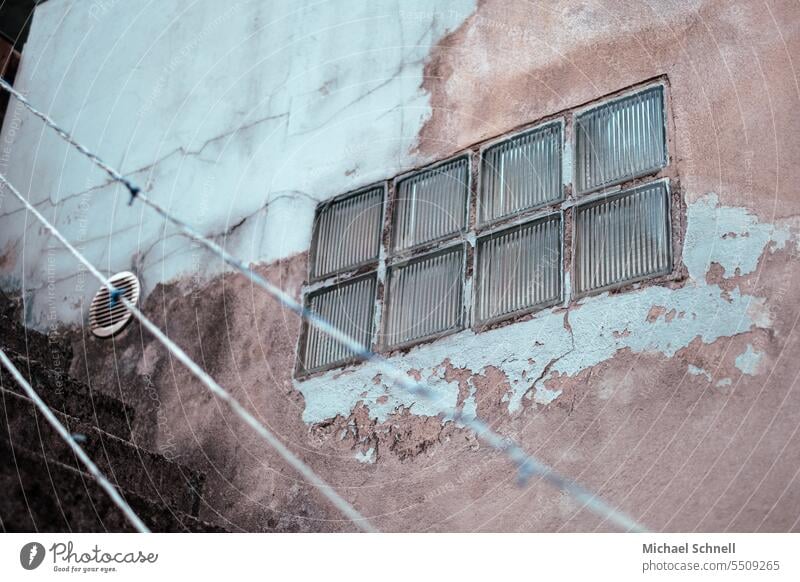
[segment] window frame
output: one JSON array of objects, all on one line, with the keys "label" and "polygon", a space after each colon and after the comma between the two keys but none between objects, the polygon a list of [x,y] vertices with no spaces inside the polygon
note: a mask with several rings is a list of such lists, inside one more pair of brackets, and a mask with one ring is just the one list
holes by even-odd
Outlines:
[{"label": "window frame", "polygon": [[559,236],[560,250],[559,291],[558,297],[546,302],[516,310],[482,320],[478,316],[478,297],[476,292],[473,303],[473,319],[471,327],[476,332],[485,331],[510,320],[521,318],[563,303],[567,298],[566,293],[566,271],[564,267],[565,255],[566,213],[563,208],[555,209],[549,208],[543,211],[540,206],[540,211],[512,223],[503,223],[490,230],[481,232],[475,239],[473,277],[474,287],[476,291],[481,277],[478,271],[479,252],[478,245],[480,240],[499,236],[506,232],[523,228],[527,225],[540,220],[545,220],[552,216],[558,215],[560,221]]},{"label": "window frame", "polygon": [[[465,292],[467,274],[468,258],[467,241],[458,239],[451,241],[446,245],[410,256],[400,258],[392,263],[387,262],[384,283],[384,288],[381,323],[377,345],[381,352],[394,352],[406,350],[419,344],[431,342],[466,329],[467,311]],[[387,340],[388,334],[388,317],[390,306],[390,273],[391,269],[405,266],[411,263],[453,251],[456,247],[461,247],[461,275],[460,279],[461,291],[461,305],[457,324],[447,329],[393,345],[389,344]]]},{"label": "window frame", "polygon": [[[602,202],[638,189],[658,184],[664,184],[667,201],[667,214],[669,218],[666,222],[666,229],[668,245],[668,266],[665,270],[610,284],[597,288],[585,291],[579,291],[571,284],[571,298],[577,300],[611,291],[635,286],[645,281],[660,281],[669,276],[675,271],[675,248],[673,234],[673,197],[670,187],[670,180],[666,178],[658,178],[608,192],[596,193],[592,196],[585,197],[573,205],[574,210],[572,220],[573,229],[577,223],[577,212],[578,208]],[[576,258],[577,237],[573,235],[571,242],[570,255],[571,259],[570,270],[570,282],[576,281]]]},{"label": "window frame", "polygon": [[[675,237],[683,231],[686,208],[682,196],[674,149],[675,130],[668,77],[661,75],[546,116],[459,150],[443,159],[351,191],[320,203],[315,211],[315,225],[321,212],[335,202],[379,186],[383,187],[383,204],[378,259],[316,279],[310,279],[313,257],[309,251],[308,278],[301,291],[304,299],[319,288],[376,273],[376,286],[372,340],[368,348],[386,355],[404,353],[413,348],[468,329],[478,333],[535,317],[536,313],[559,306],[566,307],[589,296],[635,289],[643,285],[657,285],[686,278],[686,270],[682,262],[682,241]],[[641,186],[657,182],[665,183],[668,216],[667,227],[669,270],[579,293],[573,288],[577,239],[575,229],[578,208]],[[560,214],[560,298],[478,322],[478,241],[556,213]],[[582,114],[648,90],[660,86],[662,103],[664,151],[664,164],[658,168],[645,171],[581,192],[575,190],[578,167],[576,119]],[[525,209],[481,223],[478,213],[484,179],[483,172],[484,157],[490,148],[553,124],[559,124],[561,161],[560,168],[561,195],[559,199],[536,207]],[[463,258],[460,323],[452,328],[392,346],[387,344],[386,319],[389,307],[389,270],[439,252],[445,252],[458,245],[463,246]],[[405,249],[394,250],[395,213],[398,207],[399,184],[404,180],[460,159],[466,157],[468,178],[464,227],[458,231]],[[295,377],[302,379],[347,367],[359,362],[357,358]],[[303,339],[307,325],[303,323],[298,344],[298,363],[304,349]]]},{"label": "window frame", "polygon": [[[309,369],[305,365],[304,356],[309,338],[310,326],[304,323],[298,344],[298,354],[295,367],[295,377],[304,378],[323,373],[333,369],[343,368],[359,362],[358,356],[353,356]],[[375,278],[375,294],[377,298],[379,279],[377,270],[370,270],[345,278],[339,279],[326,285],[318,286],[314,289],[305,293],[303,299],[302,304],[305,309],[310,309],[311,300],[316,296],[325,292],[333,290],[337,287],[350,285],[369,278]],[[374,338],[375,330],[375,314],[373,309],[371,320],[371,327],[370,336]]]},{"label": "window frame", "polygon": [[[321,202],[315,207],[314,219],[307,271],[307,280],[311,283],[327,281],[349,273],[355,274],[364,269],[370,269],[374,264],[376,269],[380,259],[383,231],[383,227],[386,211],[388,194],[385,182],[380,181]],[[382,188],[381,205],[381,219],[378,234],[378,256],[350,266],[343,267],[323,275],[313,275],[314,263],[316,259],[320,242],[320,236],[321,214],[336,204],[378,188]]]},{"label": "window frame", "polygon": [[[536,122],[520,130],[513,131],[487,141],[479,146],[478,153],[478,173],[477,188],[475,194],[475,217],[473,229],[479,233],[516,219],[528,218],[538,213],[549,209],[558,207],[568,200],[567,182],[564,180],[567,173],[565,166],[565,154],[569,148],[566,139],[566,120],[563,113],[559,113],[544,120]],[[560,146],[559,182],[561,189],[561,194],[559,198],[534,207],[527,208],[482,222],[480,216],[481,193],[484,186],[484,161],[489,150],[504,143],[525,135],[534,133],[551,125],[559,126]]]},{"label": "window frame", "polygon": [[[386,252],[388,260],[400,260],[428,252],[452,240],[463,239],[464,235],[470,231],[471,215],[470,211],[473,192],[473,160],[468,149],[442,160],[399,175],[390,180],[391,184],[391,193],[386,202],[391,208],[391,212],[388,218],[388,231],[383,234],[388,235]],[[458,230],[431,240],[416,244],[410,247],[395,250],[395,221],[400,195],[400,183],[417,175],[428,172],[464,158],[467,163],[467,180],[464,210],[464,226]]]},{"label": "window frame", "polygon": [[[669,149],[670,141],[668,137],[668,115],[666,83],[659,81],[636,86],[620,92],[612,97],[605,99],[596,100],[571,111],[572,119],[572,135],[570,157],[572,168],[571,182],[575,197],[579,198],[612,188],[655,174],[670,166],[671,162]],[[606,183],[583,190],[578,190],[576,185],[578,151],[578,142],[577,121],[582,115],[603,107],[608,106],[654,88],[660,88],[661,92],[662,112],[662,119],[663,123],[662,128],[664,143],[664,155],[661,166],[655,168],[641,170],[631,175],[625,176]]]}]

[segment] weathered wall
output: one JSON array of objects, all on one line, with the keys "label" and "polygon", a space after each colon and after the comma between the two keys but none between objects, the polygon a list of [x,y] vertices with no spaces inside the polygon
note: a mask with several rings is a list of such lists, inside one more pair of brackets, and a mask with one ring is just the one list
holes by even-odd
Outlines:
[{"label": "weathered wall", "polygon": [[[342,10],[303,10],[305,41],[288,52],[302,54],[296,74],[319,65],[345,42],[347,58],[324,78],[304,79],[313,100],[293,99],[285,136],[294,122],[322,128],[272,154],[287,167],[283,181],[319,176],[305,187],[311,197],[287,198],[284,209],[271,208],[246,237],[227,239],[283,287],[298,294],[304,278],[313,198],[326,197],[423,162],[442,158],[481,140],[655,76],[668,75],[674,131],[671,152],[685,205],[682,261],[685,276],[669,283],[573,301],[487,333],[461,332],[394,358],[394,362],[435,386],[445,406],[462,405],[656,530],[795,530],[799,527],[800,399],[794,389],[798,371],[798,244],[798,88],[792,56],[800,53],[799,11],[794,3],[698,2],[522,3],[487,1],[473,7],[380,6],[388,29],[415,32],[389,38],[364,27],[346,40],[321,33]],[[291,377],[300,323],[237,276],[194,277],[215,272],[194,268],[203,255],[177,236],[142,264],[132,260],[130,240],[112,268],[138,267],[149,285],[145,308],[170,334],[381,528],[393,530],[581,530],[607,527],[560,494],[538,484],[518,490],[512,469],[465,430],[436,418],[437,407],[402,397],[367,365],[333,372],[299,383]],[[209,396],[153,340],[133,326],[115,342],[99,343],[77,330],[73,373],[152,412],[137,428],[139,438],[206,471],[214,487],[203,517],[247,529],[341,529],[339,516],[304,486],[257,439]],[[210,110],[220,110],[217,128],[200,138],[177,132],[167,148],[142,127],[132,169],[153,163],[153,151],[181,150],[175,162],[160,162],[144,173],[150,186],[213,233],[265,204],[273,194],[258,157],[238,128],[245,120],[276,115],[282,108],[268,104],[253,114],[254,100],[237,106],[205,97],[183,112],[179,101],[163,104],[170,116],[190,128]],[[192,214],[191,181],[234,174],[249,186]],[[22,263],[40,284],[43,258],[22,248],[18,235],[6,238],[6,281],[19,284]],[[32,166],[60,179],[64,165],[30,158],[33,150],[18,149],[17,177],[40,180]],[[408,78],[360,44],[381,51],[396,43],[417,55]],[[392,87],[360,99],[338,95],[339,75],[366,75],[366,86]],[[230,135],[230,144],[202,162],[184,154],[215,135]],[[130,230],[145,229],[155,238],[163,228],[137,213]],[[301,152],[323,154],[320,165],[288,163]],[[360,125],[361,115],[379,119],[388,110],[394,122]],[[19,147],[37,145],[41,135],[28,129]],[[74,29],[56,27],[60,42],[73,42]],[[79,100],[71,99],[60,114],[77,116]],[[33,53],[27,52],[20,73],[31,76]],[[99,98],[112,99],[126,92],[97,88]],[[238,87],[231,77],[217,78],[211,86]],[[270,51],[271,39],[242,51]],[[267,94],[257,74],[252,95]],[[55,185],[39,181],[40,190],[66,192]],[[37,321],[35,292],[30,320]],[[117,204],[115,220],[128,210]]]},{"label": "weathered wall", "polygon": [[[399,19],[399,2],[360,3],[316,2],[239,0],[223,3],[205,0],[188,4],[174,0],[153,5],[101,0],[94,2],[52,0],[38,7],[15,86],[109,162],[144,186],[150,195],[247,260],[272,261],[307,249],[316,202],[413,166],[417,157],[410,151],[431,111],[427,92],[421,88],[426,56],[447,30],[457,27],[475,6],[471,0],[452,1],[435,19]],[[127,193],[107,181],[108,177],[25,111],[10,108],[3,136],[13,133],[13,149],[5,167],[8,178],[94,262],[111,272],[134,267],[148,292],[160,282],[183,276],[203,277],[221,271],[219,262],[207,262],[187,240],[140,207],[127,208]],[[95,292],[65,253],[21,213],[19,204],[8,196],[0,208],[0,281],[7,288],[24,288],[29,294],[28,323],[41,327],[54,308],[60,321],[80,322],[79,303]],[[39,260],[46,253],[53,258],[54,272],[45,274]],[[424,10],[425,1],[402,1],[403,10]]]}]

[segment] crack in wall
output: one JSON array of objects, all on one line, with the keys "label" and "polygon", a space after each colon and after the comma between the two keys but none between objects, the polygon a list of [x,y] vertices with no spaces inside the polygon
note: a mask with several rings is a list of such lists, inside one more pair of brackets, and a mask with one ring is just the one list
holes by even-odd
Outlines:
[{"label": "crack in wall", "polygon": [[[289,112],[267,116],[243,125],[206,140],[197,149],[191,149],[185,146],[179,146],[151,163],[128,172],[122,173],[123,177],[130,179],[140,174],[151,171],[174,156],[179,155],[183,158],[195,157],[208,163],[217,163],[218,160],[203,160],[202,154],[209,145],[226,138],[248,130],[268,121],[284,118],[288,118]],[[54,201],[49,197],[34,204],[39,210],[46,207],[54,208],[84,195],[115,185],[116,181],[110,178],[103,182],[81,191],[69,194]],[[0,218],[9,217],[26,209],[22,206],[9,212],[0,213]],[[149,182],[143,186],[146,192],[152,190],[152,184]]]},{"label": "crack in wall", "polygon": [[[305,398],[304,418],[309,424],[344,413],[358,401],[368,408],[373,417],[383,421],[400,406],[412,407],[416,415],[435,416],[459,406],[472,410],[482,397],[480,389],[473,391],[463,400],[463,387],[435,371],[445,365],[467,369],[476,377],[495,367],[502,372],[509,385],[507,412],[513,415],[521,410],[524,397],[545,406],[561,396],[561,389],[546,387],[554,378],[571,377],[613,358],[621,351],[660,353],[669,358],[698,338],[706,344],[723,337],[731,337],[771,326],[771,316],[765,311],[765,298],[743,293],[738,287],[725,294],[723,289],[706,281],[705,274],[712,262],[735,263],[754,270],[760,255],[783,248],[794,235],[786,227],[761,223],[741,208],[720,206],[716,194],[708,194],[688,207],[686,241],[683,254],[692,276],[680,286],[667,282],[619,292],[608,292],[576,300],[562,314],[562,306],[535,313],[530,319],[479,333],[467,330],[410,350],[400,358],[395,357],[390,360],[403,369],[419,371],[440,399],[436,402],[419,402],[381,382],[374,384],[375,372],[368,363],[351,368],[351,372],[332,383],[329,377],[336,371],[294,383]],[[751,232],[749,237],[723,237],[731,221],[737,222],[740,232]],[[725,225],[717,231],[718,237],[708,237],[709,225]],[[653,316],[653,306],[659,306],[664,312]],[[742,248],[742,239],[752,243]]]}]

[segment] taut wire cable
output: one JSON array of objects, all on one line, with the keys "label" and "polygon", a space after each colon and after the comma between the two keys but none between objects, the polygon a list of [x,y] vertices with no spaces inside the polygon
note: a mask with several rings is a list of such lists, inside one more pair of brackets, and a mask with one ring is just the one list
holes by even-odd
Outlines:
[{"label": "taut wire cable", "polygon": [[[67,132],[56,124],[49,116],[33,107],[27,99],[1,78],[0,85],[22,102],[24,106],[80,151],[85,154],[110,176],[112,180],[123,184],[131,194],[130,203],[138,199],[181,230],[186,235],[205,247],[303,319],[353,352],[356,357],[373,363],[379,371],[409,393],[433,402],[437,401],[435,393],[428,387],[411,379],[407,374],[376,353],[310,310],[218,245],[147,197],[141,189],[80,144]],[[557,488],[566,492],[591,511],[615,524],[625,531],[647,531],[644,527],[623,512],[609,505],[597,495],[570,479],[561,475],[548,465],[529,455],[514,441],[497,433],[477,417],[456,410],[442,414],[448,419],[459,422],[476,432],[476,436],[493,448],[504,454],[516,465],[518,472],[518,483],[524,487],[532,477],[537,477]]]},{"label": "taut wire cable", "polygon": [[82,263],[101,284],[108,289],[112,298],[116,297],[147,330],[155,337],[215,395],[228,405],[233,411],[250,426],[287,462],[361,530],[367,532],[377,532],[370,522],[345,500],[307,465],[290,451],[267,427],[260,422],[242,405],[195,362],[132,303],[76,249],[63,236],[31,203],[27,201],[17,189],[0,172],[0,184],[5,185],[53,236],[57,238],[78,261]]},{"label": "taut wire cable", "polygon": [[149,529],[120,494],[117,490],[102,473],[88,455],[75,440],[72,435],[58,419],[52,411],[42,400],[33,388],[11,361],[2,349],[0,349],[0,361],[24,391],[29,399],[33,401],[36,406],[48,422],[68,445],[98,483],[108,494],[113,502],[123,513],[136,530],[142,533],[150,533]]}]

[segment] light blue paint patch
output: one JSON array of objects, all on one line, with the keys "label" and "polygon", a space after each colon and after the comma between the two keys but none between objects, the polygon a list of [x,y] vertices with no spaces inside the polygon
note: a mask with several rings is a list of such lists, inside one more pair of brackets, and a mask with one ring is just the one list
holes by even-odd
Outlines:
[{"label": "light blue paint patch", "polygon": [[690,227],[686,235],[685,247],[692,251],[683,258],[690,275],[696,281],[703,280],[712,262],[718,263],[725,268],[725,274],[729,277],[735,274],[745,275],[755,271],[760,256],[767,244],[774,243],[774,249],[783,249],[792,235],[789,230],[767,223],[759,223],[757,217],[748,212],[746,208],[730,207],[720,207],[718,196],[714,193],[709,193],[687,208],[687,220]]},{"label": "light blue paint patch", "polygon": [[[660,353],[670,358],[698,337],[705,343],[747,332],[756,327],[767,328],[771,322],[764,298],[743,294],[737,287],[724,296],[719,286],[706,284],[705,274],[712,262],[720,263],[731,273],[738,269],[742,275],[754,271],[761,253],[769,244],[786,245],[788,232],[759,222],[744,209],[720,207],[716,195],[709,194],[688,207],[684,257],[691,278],[680,289],[652,286],[617,294],[607,293],[582,299],[567,311],[550,309],[537,313],[529,320],[478,334],[468,330],[411,350],[405,355],[392,358],[392,363],[404,371],[416,370],[438,396],[435,402],[419,400],[384,382],[373,365],[364,365],[333,381],[334,372],[294,384],[305,397],[304,422],[319,422],[340,414],[347,416],[358,402],[363,401],[373,417],[382,422],[400,406],[409,407],[415,415],[433,416],[454,409],[458,399],[458,381],[446,381],[442,364],[448,359],[453,367],[467,369],[473,374],[485,374],[491,366],[505,373],[510,386],[507,405],[510,414],[520,410],[524,396],[547,405],[561,394],[545,385],[557,376],[573,376],[613,357],[618,351],[626,349],[634,353]],[[654,305],[676,313],[669,321],[663,316],[651,322],[648,317]],[[464,408],[474,411],[476,394],[473,386]],[[380,405],[378,400],[383,394],[390,397]]]},{"label": "light blue paint patch", "polygon": [[477,388],[474,384],[471,378],[468,381],[470,392],[463,404],[462,413],[465,417],[472,418],[477,417],[477,407],[476,396]]},{"label": "light blue paint patch", "polygon": [[366,452],[358,451],[354,454],[355,459],[361,463],[369,464],[373,464],[375,461],[375,448],[371,446]]},{"label": "light blue paint patch", "polygon": [[695,376],[703,376],[710,382],[713,380],[712,375],[708,371],[704,369],[690,364],[688,367],[688,373]]},{"label": "light blue paint patch", "polygon": [[561,389],[552,390],[542,386],[536,388],[535,392],[533,394],[533,399],[536,403],[544,405],[550,404],[552,402],[559,396],[561,395],[562,391]]},{"label": "light blue paint patch", "polygon": [[[373,417],[383,421],[400,406],[410,407],[414,414],[433,416],[454,409],[458,399],[459,386],[456,380],[449,382],[444,378],[444,368],[441,364],[449,359],[454,368],[465,368],[477,373],[485,373],[489,366],[497,367],[506,374],[512,387],[509,399],[509,410],[516,411],[521,405],[522,396],[533,386],[526,378],[536,378],[544,372],[546,366],[554,356],[567,353],[572,347],[571,336],[564,326],[564,316],[547,311],[526,322],[478,334],[470,330],[444,338],[437,342],[415,348],[402,357],[393,358],[392,363],[404,371],[417,370],[437,396],[436,402],[419,399],[384,381],[374,366],[362,365],[346,376],[333,380],[330,373],[295,383],[296,388],[304,394],[306,405],[303,415],[305,423],[315,423],[341,414],[346,416],[360,400],[370,409]],[[386,394],[390,395],[388,401],[379,405],[377,399]],[[381,382],[373,382],[377,376]],[[361,396],[366,391],[367,397]]]},{"label": "light blue paint patch", "polygon": [[754,350],[752,345],[748,344],[744,352],[735,359],[735,365],[742,373],[750,375],[755,375],[759,364],[762,358],[763,353]]},{"label": "light blue paint patch", "polygon": [[[296,387],[304,394],[306,405],[303,414],[304,422],[315,423],[341,414],[347,416],[351,410],[361,402],[370,410],[372,416],[382,421],[401,406],[407,407],[416,415],[435,416],[445,410],[451,410],[455,407],[458,396],[458,382],[447,382],[432,374],[423,378],[437,396],[435,401],[420,400],[387,382],[382,381],[379,371],[370,365],[362,365],[354,370],[352,374],[335,380],[331,379],[328,374],[301,382],[296,382]],[[411,360],[393,362],[405,371],[416,369]],[[379,399],[388,393],[390,398],[385,402],[380,404]],[[361,396],[366,390],[367,396]]]},{"label": "light blue paint patch", "polygon": [[726,387],[731,385],[733,381],[729,378],[725,378],[720,380],[716,383],[717,388],[718,387]]}]

